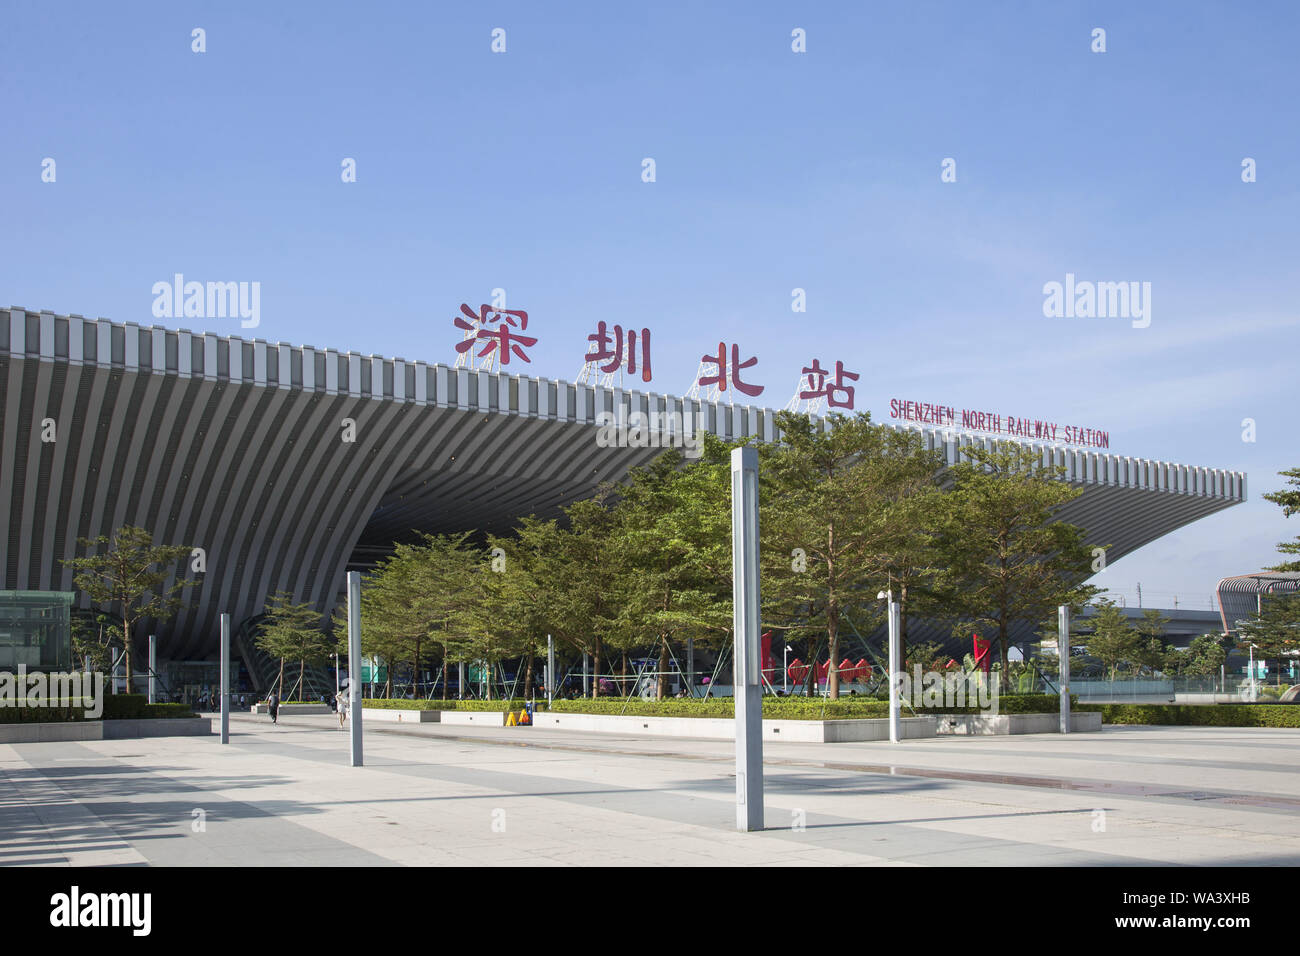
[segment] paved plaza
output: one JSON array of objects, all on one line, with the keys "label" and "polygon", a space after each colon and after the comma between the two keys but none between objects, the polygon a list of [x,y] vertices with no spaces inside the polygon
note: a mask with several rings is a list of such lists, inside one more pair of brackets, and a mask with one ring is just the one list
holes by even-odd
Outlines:
[{"label": "paved plaza", "polygon": [[1300,729],[1111,728],[1087,735],[927,739],[899,744],[766,744],[766,832],[736,833],[731,743],[539,729],[368,725],[364,768],[349,767],[349,743],[334,717],[270,719],[239,714],[228,747],[213,737],[0,745],[0,861],[12,865],[779,865],[1296,865],[1300,858]]}]

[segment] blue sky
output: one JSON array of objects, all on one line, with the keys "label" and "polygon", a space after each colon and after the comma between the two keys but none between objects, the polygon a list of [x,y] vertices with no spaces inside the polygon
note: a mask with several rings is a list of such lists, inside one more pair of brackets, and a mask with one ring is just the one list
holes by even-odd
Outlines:
[{"label": "blue sky", "polygon": [[[494,287],[530,314],[532,373],[572,380],[598,320],[652,330],[654,391],[684,393],[703,354],[725,340],[760,360],[745,378],[767,388],[757,403],[781,408],[812,357],[858,372],[857,406],[886,421],[893,396],[1107,428],[1114,452],[1247,471],[1252,501],[1171,535],[1112,565],[1097,583],[1131,594],[1140,580],[1148,604],[1205,605],[1218,578],[1275,563],[1274,545],[1300,529],[1258,495],[1281,486],[1276,471],[1299,465],[1298,384],[1300,165],[1294,67],[1300,8],[1288,3],[1011,3],[481,4],[15,3],[5,6],[0,90],[8,142],[0,155],[0,284],[11,305],[151,324],[152,284],[182,272],[188,279],[261,282],[261,326],[243,333],[237,320],[163,320],[162,324],[433,361],[453,361],[458,304],[487,302]],[[1125,319],[1044,318],[1042,286],[1069,273],[1086,280],[1151,282],[1151,327],[1137,330]],[[807,313],[791,312],[791,289],[806,289]],[[356,159],[357,183],[340,181],[343,158]],[[1242,158],[1257,161],[1257,182],[1241,182]],[[956,160],[957,182],[940,182],[941,161]],[[506,30],[506,53],[491,52],[492,29]],[[793,29],[806,30],[807,53],[791,52]],[[193,28],[206,30],[206,53],[191,52]],[[45,157],[57,161],[55,183],[40,180]],[[1106,53],[1090,51],[1096,27],[1106,30]],[[1256,420],[1257,441],[1242,441],[1242,419]],[[641,181],[643,158],[655,159],[656,182]]]}]

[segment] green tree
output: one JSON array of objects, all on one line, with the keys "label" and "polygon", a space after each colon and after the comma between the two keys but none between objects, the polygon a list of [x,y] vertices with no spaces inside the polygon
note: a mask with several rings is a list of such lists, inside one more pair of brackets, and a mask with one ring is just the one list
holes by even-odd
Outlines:
[{"label": "green tree", "polygon": [[687,464],[677,449],[668,450],[647,467],[634,471],[626,487],[620,489],[612,533],[611,556],[619,574],[621,599],[612,616],[620,650],[651,645],[659,652],[657,696],[667,695],[673,641],[689,636],[724,647],[732,629],[730,510],[730,445],[707,433],[698,459]]},{"label": "green tree", "polygon": [[[1291,488],[1263,495],[1264,499],[1282,506],[1284,517],[1289,517],[1300,511],[1300,468],[1291,468],[1278,474],[1286,478]],[[1271,569],[1277,571],[1300,571],[1300,535],[1293,541],[1280,543],[1277,548],[1281,553],[1296,556],[1296,560],[1285,562]]]},{"label": "green tree", "polygon": [[1226,660],[1226,652],[1222,636],[1213,634],[1205,634],[1193,639],[1186,650],[1170,649],[1166,659],[1166,667],[1176,675],[1186,677],[1203,677],[1218,676],[1221,668]]},{"label": "green tree", "polygon": [[[567,527],[555,520],[526,519],[518,526],[514,546],[506,546],[506,572],[498,583],[496,598],[504,614],[509,614],[510,643],[525,653],[539,645],[548,632],[561,644],[591,656],[597,676],[603,670],[607,638],[613,630],[624,597],[624,568],[617,545],[617,524],[608,489],[602,489],[595,498],[576,502],[565,509]],[[593,696],[600,695],[599,677],[590,685]]]},{"label": "green tree", "polygon": [[[442,660],[475,661],[491,641],[479,632],[488,609],[487,553],[469,543],[470,533],[450,535],[423,534],[417,542],[396,544],[393,553],[380,561],[362,583],[362,653],[383,660],[389,673],[384,693],[391,698],[398,668],[408,666],[416,682],[426,661],[440,649]],[[346,633],[346,621],[339,613],[336,626],[342,635]]]},{"label": "green tree", "polygon": [[1236,622],[1239,636],[1238,647],[1245,650],[1253,643],[1257,649],[1256,658],[1281,661],[1283,657],[1300,650],[1300,592],[1263,594],[1259,610],[1248,620]]},{"label": "green tree", "polygon": [[1001,441],[989,449],[973,446],[963,449],[966,459],[952,468],[952,507],[939,538],[939,549],[946,566],[941,575],[947,606],[960,620],[953,632],[963,634],[973,626],[995,631],[1000,654],[1003,693],[1009,689],[1008,634],[1014,621],[1038,622],[1051,615],[1059,604],[1079,605],[1097,590],[1081,584],[1091,573],[1091,554],[1080,528],[1057,519],[1056,510],[1082,493],[1063,480],[1063,467],[1043,464],[1040,450]]},{"label": "green tree", "polygon": [[1154,674],[1165,666],[1169,651],[1165,637],[1166,627],[1170,620],[1154,609],[1145,609],[1141,619],[1135,623],[1134,628],[1137,638],[1137,647],[1134,653],[1133,661],[1139,668],[1146,668]]},{"label": "green tree", "polygon": [[71,622],[71,644],[74,663],[89,661],[90,670],[106,672],[112,666],[113,648],[121,645],[121,625],[115,623],[104,614],[97,614],[92,621],[82,614],[74,613]]},{"label": "green tree", "polygon": [[[761,450],[760,475],[765,490],[760,526],[767,554],[764,604],[780,626],[803,631],[819,625],[829,656],[826,693],[833,699],[839,697],[841,637],[845,614],[863,620],[876,619],[881,612],[875,595],[906,575],[911,581],[924,550],[917,544],[929,534],[916,501],[934,491],[941,463],[936,452],[926,451],[920,433],[873,424],[866,412],[850,416],[833,415],[825,423],[785,412],[775,416],[782,440]],[[811,650],[809,663],[815,665],[821,640]]]},{"label": "green tree", "polygon": [[332,648],[330,640],[321,627],[321,614],[309,603],[295,604],[288,592],[280,592],[268,598],[264,610],[265,615],[255,642],[264,652],[281,660],[278,693],[283,695],[285,661],[290,660],[299,662],[298,699],[305,699],[305,668],[308,664],[315,665],[323,664],[331,657]]},{"label": "green tree", "polygon": [[1122,664],[1132,664],[1139,654],[1142,643],[1136,629],[1120,607],[1105,598],[1095,602],[1097,614],[1088,620],[1093,632],[1086,645],[1088,655],[1099,660],[1108,671],[1110,680],[1114,680]]},{"label": "green tree", "polygon": [[155,545],[148,530],[132,526],[124,526],[110,535],[102,535],[94,539],[78,539],[78,545],[94,553],[67,559],[63,563],[75,570],[74,583],[103,613],[113,615],[120,626],[125,658],[126,685],[128,692],[132,690],[134,629],[139,622],[148,619],[158,622],[171,618],[182,607],[181,592],[196,582],[178,577],[175,565],[188,557],[193,549],[188,546]]}]

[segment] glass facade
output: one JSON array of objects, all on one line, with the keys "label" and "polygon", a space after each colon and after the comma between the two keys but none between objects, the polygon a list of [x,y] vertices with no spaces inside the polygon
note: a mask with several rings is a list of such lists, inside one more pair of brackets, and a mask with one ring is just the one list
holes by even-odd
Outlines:
[{"label": "glass facade", "polygon": [[13,671],[23,665],[29,670],[71,670],[71,610],[74,592],[0,591],[0,670]]}]

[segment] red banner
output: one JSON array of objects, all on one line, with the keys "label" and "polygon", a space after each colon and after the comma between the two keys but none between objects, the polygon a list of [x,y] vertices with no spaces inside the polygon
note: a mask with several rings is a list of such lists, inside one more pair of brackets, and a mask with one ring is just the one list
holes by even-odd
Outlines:
[{"label": "red banner", "polygon": [[992,655],[991,650],[992,646],[991,641],[981,639],[977,633],[973,637],[974,656],[976,667],[983,670],[987,674],[990,672]]}]

